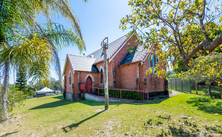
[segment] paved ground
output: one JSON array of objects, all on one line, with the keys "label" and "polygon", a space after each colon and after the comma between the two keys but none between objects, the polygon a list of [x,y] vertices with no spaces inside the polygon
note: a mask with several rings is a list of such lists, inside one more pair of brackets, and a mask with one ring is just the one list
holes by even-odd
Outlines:
[{"label": "paved ground", "polygon": [[170,97],[175,96],[181,93],[173,91],[171,91],[173,92],[169,94]]}]

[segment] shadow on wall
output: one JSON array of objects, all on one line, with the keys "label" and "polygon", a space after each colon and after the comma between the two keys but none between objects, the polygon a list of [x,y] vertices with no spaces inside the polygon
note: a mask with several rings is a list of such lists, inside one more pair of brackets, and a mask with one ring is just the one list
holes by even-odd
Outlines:
[{"label": "shadow on wall", "polygon": [[192,98],[188,101],[186,102],[189,104],[193,104],[191,105],[196,106],[199,108],[197,109],[208,113],[214,114],[217,114],[222,115],[222,101],[219,99],[214,99],[207,97],[194,97],[196,98]]},{"label": "shadow on wall", "polygon": [[67,133],[73,129],[74,128],[76,128],[81,124],[86,121],[91,119],[96,116],[104,112],[106,110],[102,110],[104,111],[101,111],[93,115],[92,116],[82,120],[83,121],[81,121],[77,123],[72,124],[62,128],[65,133]]}]

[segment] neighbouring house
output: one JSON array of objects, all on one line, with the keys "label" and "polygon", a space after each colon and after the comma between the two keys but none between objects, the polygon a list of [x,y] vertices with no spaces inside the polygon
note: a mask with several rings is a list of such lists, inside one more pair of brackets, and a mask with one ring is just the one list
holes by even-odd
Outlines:
[{"label": "neighbouring house", "polygon": [[[146,70],[147,70],[151,67],[155,67],[155,65],[158,61],[158,57],[155,53],[156,47],[152,45],[151,50],[153,52],[148,52],[147,49],[144,49],[144,45],[140,45],[139,42],[135,42],[138,38],[137,34],[128,34],[108,44],[107,56],[108,68],[108,86],[113,88],[124,89],[142,90],[147,91],[150,93],[159,92],[166,92],[168,86],[167,81],[163,78],[159,78],[152,74],[146,74]],[[96,51],[92,53],[85,57],[75,55],[67,54],[66,59],[64,71],[63,73],[64,77],[64,98],[73,100],[77,100],[81,97],[80,93],[83,92],[89,93],[93,92],[94,88],[91,87],[104,87],[104,58],[102,54],[103,50],[102,47]],[[133,47],[133,51],[129,51],[126,47]],[[163,66],[160,67],[164,68]]]}]

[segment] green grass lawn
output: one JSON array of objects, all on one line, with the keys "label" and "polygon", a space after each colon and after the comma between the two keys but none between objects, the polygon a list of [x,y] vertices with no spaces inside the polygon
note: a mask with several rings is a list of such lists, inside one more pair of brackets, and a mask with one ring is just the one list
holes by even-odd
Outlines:
[{"label": "green grass lawn", "polygon": [[155,100],[148,103],[133,103],[129,104],[123,103],[110,103],[110,109],[106,111],[103,110],[104,106],[104,102],[96,102],[87,100],[83,100],[76,102],[72,102],[69,100],[61,100],[61,96],[50,96],[46,97],[29,99],[24,102],[24,106],[14,109],[12,121],[0,125],[0,136],[53,136],[132,136],[130,135],[137,136],[222,136],[222,100],[190,94],[179,93],[180,95],[161,100]]}]

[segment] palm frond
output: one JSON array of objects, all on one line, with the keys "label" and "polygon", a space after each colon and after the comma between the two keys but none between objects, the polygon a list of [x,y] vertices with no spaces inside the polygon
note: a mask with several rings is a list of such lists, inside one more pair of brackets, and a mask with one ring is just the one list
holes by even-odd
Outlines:
[{"label": "palm frond", "polygon": [[51,40],[56,47],[57,49],[61,49],[65,47],[73,45],[78,47],[78,48],[81,54],[85,48],[85,45],[82,39],[77,36],[75,32],[72,31],[72,29],[66,28],[64,28],[64,26],[60,24],[57,24],[53,23],[51,28],[49,24],[45,24],[44,26],[44,30],[47,36],[47,38]]},{"label": "palm frond", "polygon": [[37,34],[35,34],[28,37],[21,37],[18,41],[19,44],[15,44],[1,51],[0,52],[0,57],[1,55],[0,61],[9,60],[10,64],[14,66],[24,63],[28,69],[28,73],[32,80],[34,81],[39,80],[43,80],[48,79],[49,73],[50,75],[49,69],[52,56],[50,55],[52,55],[51,51],[52,47],[50,47],[44,38],[39,38]]}]

